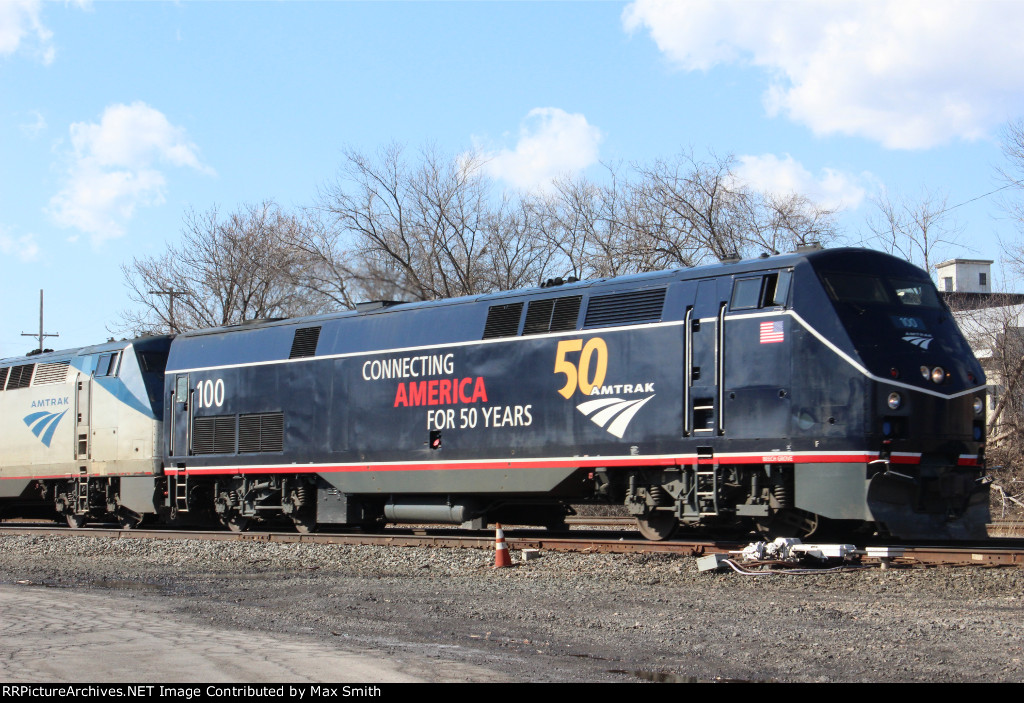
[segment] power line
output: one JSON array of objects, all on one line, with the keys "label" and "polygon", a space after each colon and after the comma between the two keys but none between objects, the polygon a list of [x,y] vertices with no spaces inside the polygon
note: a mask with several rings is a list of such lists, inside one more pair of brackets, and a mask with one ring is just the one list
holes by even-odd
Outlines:
[{"label": "power line", "polygon": [[989,196],[1001,191],[1014,185],[1023,185],[1015,181],[989,192],[948,207],[934,214],[937,216],[962,206]]},{"label": "power line", "polygon": [[158,290],[150,290],[148,294],[159,295],[166,295],[169,299],[169,316],[168,324],[171,334],[178,333],[175,322],[174,315],[174,301],[176,297],[181,297],[190,295],[189,291],[181,291],[160,289]]}]

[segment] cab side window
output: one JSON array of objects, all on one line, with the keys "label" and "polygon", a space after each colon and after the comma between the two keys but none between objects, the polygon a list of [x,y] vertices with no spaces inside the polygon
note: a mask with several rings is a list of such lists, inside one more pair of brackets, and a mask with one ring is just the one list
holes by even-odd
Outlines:
[{"label": "cab side window", "polygon": [[121,352],[100,354],[95,373],[95,377],[112,376],[117,376],[121,357]]},{"label": "cab side window", "polygon": [[742,277],[735,279],[730,302],[730,310],[746,310],[780,306],[786,306],[792,277],[792,271],[782,271],[753,276]]}]

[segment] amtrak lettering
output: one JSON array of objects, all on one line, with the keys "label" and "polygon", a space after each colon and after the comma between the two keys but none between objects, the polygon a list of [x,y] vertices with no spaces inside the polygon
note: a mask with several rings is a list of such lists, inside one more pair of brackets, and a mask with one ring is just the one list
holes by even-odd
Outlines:
[{"label": "amtrak lettering", "polygon": [[594,386],[590,393],[591,396],[604,395],[613,395],[622,393],[626,394],[641,393],[654,393],[654,382],[647,383],[627,384],[604,385],[600,387]]},{"label": "amtrak lettering", "polygon": [[33,400],[31,404],[31,408],[51,407],[60,406],[64,406],[69,404],[69,398],[65,397],[59,398],[48,398]]}]

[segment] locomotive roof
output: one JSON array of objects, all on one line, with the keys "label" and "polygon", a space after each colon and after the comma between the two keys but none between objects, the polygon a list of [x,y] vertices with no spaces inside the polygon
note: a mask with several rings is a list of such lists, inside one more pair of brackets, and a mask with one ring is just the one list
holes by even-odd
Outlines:
[{"label": "locomotive roof", "polygon": [[[429,301],[406,302],[353,311],[349,310],[304,317],[249,321],[233,325],[188,331],[177,335],[178,338],[191,338],[273,327],[299,326],[336,319],[383,315],[395,312],[452,306],[491,301],[512,300],[539,295],[556,296],[594,289],[607,289],[655,286],[670,280],[696,279],[754,271],[770,268],[790,267],[804,261],[827,265],[832,262],[869,257],[883,268],[896,268],[905,273],[917,269],[905,261],[878,251],[859,248],[835,248],[765,256],[733,262],[722,262],[689,268],[681,268],[615,277],[589,279],[547,287],[533,287],[483,294]],[[0,359],[0,365],[31,362],[45,362],[77,356],[123,349],[130,345],[157,339],[168,339],[167,335],[150,335],[129,340],[110,341],[95,345]]]},{"label": "locomotive roof", "polygon": [[302,317],[247,321],[233,325],[189,331],[179,334],[178,338],[187,338],[223,334],[239,331],[281,326],[300,326],[335,319],[376,315],[405,311],[492,301],[508,300],[537,295],[552,296],[595,288],[636,287],[652,286],[671,280],[703,278],[758,270],[793,266],[804,260],[829,259],[861,253],[886,257],[905,265],[902,261],[881,252],[856,248],[838,248],[800,253],[779,254],[731,262],[722,262],[689,268],[680,268],[621,276],[582,280],[555,286],[542,287],[538,286],[513,290],[428,301],[403,302],[362,310],[347,310]]},{"label": "locomotive roof", "polygon": [[0,366],[27,363],[44,363],[68,359],[74,357],[113,351],[122,350],[129,346],[161,339],[169,339],[169,335],[149,335],[132,339],[113,340],[99,344],[76,348],[70,348],[61,350],[47,351],[40,353],[9,357],[0,359]]}]

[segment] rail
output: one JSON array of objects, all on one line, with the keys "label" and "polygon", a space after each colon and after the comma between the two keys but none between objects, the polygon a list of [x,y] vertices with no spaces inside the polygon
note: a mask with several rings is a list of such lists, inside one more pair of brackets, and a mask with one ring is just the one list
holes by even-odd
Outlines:
[{"label": "rail", "polygon": [[[87,538],[230,541],[286,543],[494,549],[494,534],[468,533],[451,529],[389,529],[379,533],[343,533],[249,532],[237,533],[228,531],[120,529],[111,527],[69,528],[6,523],[0,526],[0,535],[70,536]],[[531,549],[585,553],[655,553],[693,556],[740,551],[748,542],[707,539],[653,541],[587,533],[554,535],[536,530],[506,530],[506,541],[510,550]],[[1024,566],[1024,544],[1017,540],[996,540],[983,543],[959,546],[939,545],[886,545],[899,549],[903,554],[893,558],[862,557],[862,563],[883,563],[889,567],[960,566]]]}]

